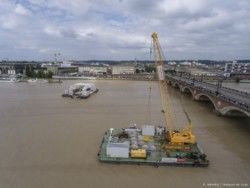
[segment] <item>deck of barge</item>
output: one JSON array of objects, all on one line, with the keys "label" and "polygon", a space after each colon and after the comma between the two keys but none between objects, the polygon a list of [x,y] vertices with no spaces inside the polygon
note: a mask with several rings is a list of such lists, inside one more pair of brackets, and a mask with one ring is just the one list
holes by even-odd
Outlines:
[{"label": "deck of barge", "polygon": [[[145,159],[135,158],[131,158],[130,156],[127,158],[115,157],[111,157],[107,155],[106,149],[109,142],[111,136],[109,131],[107,131],[104,136],[102,141],[98,155],[98,160],[105,163],[124,164],[146,165],[150,165],[158,167],[159,166],[199,166],[204,167],[208,166],[209,162],[208,160],[196,159],[184,157],[181,156],[187,156],[187,154],[194,153],[201,155],[203,152],[197,144],[192,145],[190,150],[188,151],[177,151],[171,150],[167,151],[163,149],[162,144],[159,137],[155,137],[152,142],[156,146],[156,150],[154,152],[148,153],[147,152],[147,156]],[[176,159],[176,162],[171,161],[163,160],[163,158],[168,159]],[[118,132],[122,131],[122,129],[114,129],[114,131]]]}]

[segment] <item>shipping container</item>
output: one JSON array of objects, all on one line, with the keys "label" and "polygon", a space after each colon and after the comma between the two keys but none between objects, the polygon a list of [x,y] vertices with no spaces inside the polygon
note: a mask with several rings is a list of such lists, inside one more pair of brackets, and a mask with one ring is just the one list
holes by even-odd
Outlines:
[{"label": "shipping container", "polygon": [[107,156],[111,157],[120,158],[128,158],[129,156],[129,142],[125,142],[121,143],[108,143],[107,146],[106,150]]},{"label": "shipping container", "polygon": [[155,134],[155,126],[147,125],[143,126],[142,127],[142,135],[145,136],[154,136]]},{"label": "shipping container", "polygon": [[168,158],[164,157],[164,159],[163,157],[161,161],[165,163],[177,163],[177,158]]}]

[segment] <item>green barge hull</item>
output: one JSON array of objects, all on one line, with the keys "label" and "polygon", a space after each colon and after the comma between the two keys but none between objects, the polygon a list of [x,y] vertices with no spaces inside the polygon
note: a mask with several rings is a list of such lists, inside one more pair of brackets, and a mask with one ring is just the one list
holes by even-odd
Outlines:
[{"label": "green barge hull", "polygon": [[[135,158],[130,155],[127,157],[112,157],[107,154],[107,148],[109,143],[112,136],[110,131],[107,131],[104,136],[102,141],[100,147],[97,157],[100,162],[106,163],[121,164],[144,165],[149,165],[157,167],[162,166],[179,166],[206,167],[209,165],[209,161],[207,160],[205,155],[202,150],[197,143],[191,145],[189,150],[183,150],[163,149],[163,146],[165,143],[163,136],[154,136],[152,142],[156,148],[154,152],[147,152],[147,156],[144,158]],[[120,133],[125,129],[113,129],[113,132]]]}]

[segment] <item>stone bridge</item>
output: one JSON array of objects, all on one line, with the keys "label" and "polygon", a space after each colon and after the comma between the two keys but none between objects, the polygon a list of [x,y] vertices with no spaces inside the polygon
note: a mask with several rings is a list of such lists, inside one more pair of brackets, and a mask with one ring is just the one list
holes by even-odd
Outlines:
[{"label": "stone bridge", "polygon": [[217,113],[224,116],[245,116],[250,117],[250,93],[244,92],[229,88],[223,87],[222,88],[221,84],[217,84],[217,85],[188,78],[178,76],[174,75],[167,75],[166,78],[168,84],[176,88],[180,89],[181,92],[191,94],[194,100],[201,101],[208,101],[212,103]]}]

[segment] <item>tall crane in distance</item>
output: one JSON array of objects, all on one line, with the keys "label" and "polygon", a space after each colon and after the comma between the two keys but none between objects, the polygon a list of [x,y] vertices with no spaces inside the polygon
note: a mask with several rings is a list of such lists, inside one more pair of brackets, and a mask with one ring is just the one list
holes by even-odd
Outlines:
[{"label": "tall crane in distance", "polygon": [[62,54],[59,52],[55,52],[54,55],[54,63],[57,64],[58,62],[58,57]]},{"label": "tall crane in distance", "polygon": [[[192,132],[192,125],[190,120],[188,117],[188,125],[183,129],[178,131],[174,130],[173,131],[174,125],[174,123],[172,110],[170,101],[171,101],[168,91],[166,80],[165,81],[164,62],[165,58],[164,58],[161,47],[159,41],[157,33],[153,32],[151,36],[152,40],[153,53],[154,57],[159,86],[161,100],[164,116],[166,127],[167,132],[166,137],[168,141],[168,143],[166,146],[168,149],[169,147],[174,149],[188,144],[194,144],[195,142],[195,137]],[[187,116],[186,112],[185,113]]]}]

